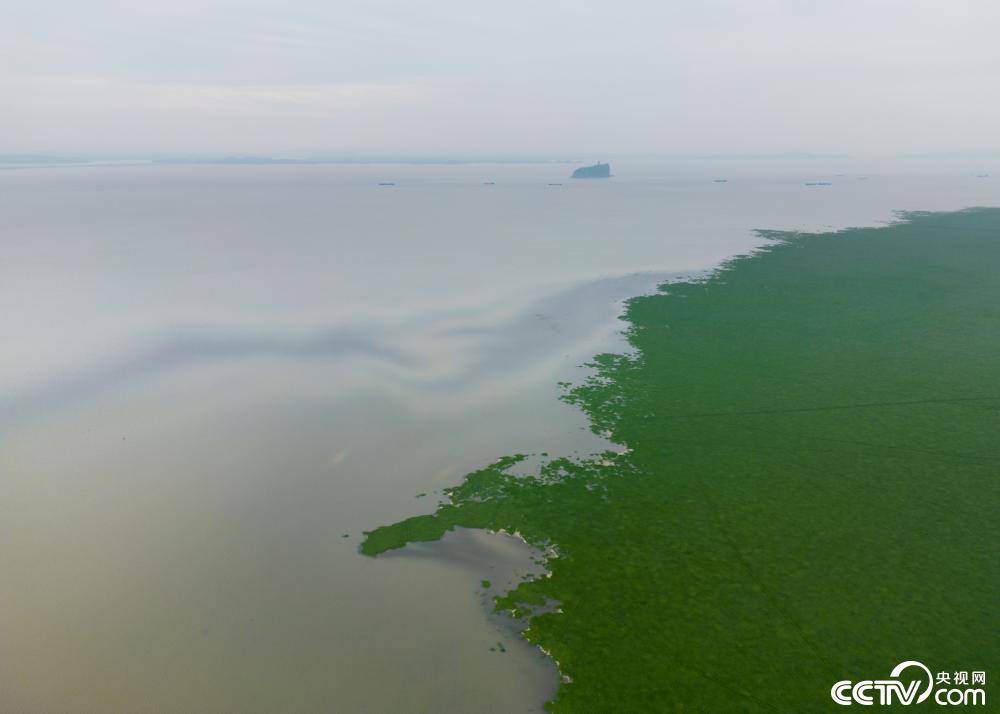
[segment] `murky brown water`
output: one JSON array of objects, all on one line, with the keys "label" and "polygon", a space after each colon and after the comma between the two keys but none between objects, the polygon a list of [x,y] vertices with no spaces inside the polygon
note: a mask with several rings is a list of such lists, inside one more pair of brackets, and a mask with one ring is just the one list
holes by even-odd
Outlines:
[{"label": "murky brown water", "polygon": [[[706,267],[754,245],[751,227],[817,227],[887,220],[894,208],[948,208],[997,202],[990,184],[962,175],[880,178],[810,191],[788,176],[712,185],[700,176],[547,187],[565,167],[197,167],[48,170],[0,172],[0,328],[5,336],[0,368],[0,709],[24,711],[179,711],[536,712],[555,687],[555,669],[492,614],[479,581],[501,582],[522,572],[526,551],[517,541],[460,532],[439,543],[372,560],[356,553],[361,530],[431,509],[440,489],[500,455],[516,452],[586,453],[599,445],[579,413],[558,401],[557,380],[579,377],[575,366],[597,351],[616,347],[616,300],[649,289],[657,278],[633,271],[682,271]],[[374,186],[375,177],[399,181],[388,191]]]}]

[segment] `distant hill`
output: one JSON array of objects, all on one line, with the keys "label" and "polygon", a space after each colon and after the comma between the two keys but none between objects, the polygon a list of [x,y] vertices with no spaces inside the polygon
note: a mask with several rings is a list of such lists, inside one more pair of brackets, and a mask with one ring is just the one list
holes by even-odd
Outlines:
[{"label": "distant hill", "polygon": [[23,165],[36,165],[69,164],[88,163],[88,159],[83,158],[48,155],[22,154],[0,154],[0,164]]},{"label": "distant hill", "polygon": [[572,174],[572,178],[606,178],[611,176],[610,171],[610,165],[607,163],[597,163],[597,164],[576,169]]}]

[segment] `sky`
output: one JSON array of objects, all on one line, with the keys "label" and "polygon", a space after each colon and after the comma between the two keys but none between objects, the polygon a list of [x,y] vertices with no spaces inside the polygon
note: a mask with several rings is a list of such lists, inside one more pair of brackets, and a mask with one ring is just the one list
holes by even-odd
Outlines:
[{"label": "sky", "polygon": [[702,154],[834,153],[864,156],[1000,153],[1000,4],[994,0],[657,0],[650,1],[525,0],[238,0],[0,0],[0,153],[165,154],[236,152],[274,155],[582,157]]}]

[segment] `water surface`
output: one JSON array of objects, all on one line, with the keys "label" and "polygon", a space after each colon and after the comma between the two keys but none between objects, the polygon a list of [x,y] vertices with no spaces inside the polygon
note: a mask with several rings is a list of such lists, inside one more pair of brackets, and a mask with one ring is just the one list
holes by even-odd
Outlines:
[{"label": "water surface", "polygon": [[490,615],[480,581],[519,560],[490,539],[427,548],[412,556],[371,559],[356,554],[360,531],[425,511],[467,471],[514,451],[585,453],[603,446],[576,411],[558,401],[557,380],[580,378],[577,366],[597,351],[615,348],[619,301],[675,274],[702,270],[760,243],[752,228],[817,229],[888,221],[897,209],[944,209],[996,203],[995,183],[975,177],[991,167],[918,163],[881,166],[844,162],[704,162],[616,165],[612,181],[562,183],[569,166],[152,166],[0,170],[0,326],[6,338],[0,361],[0,697],[5,709],[64,711],[538,711],[555,684],[555,670]]}]

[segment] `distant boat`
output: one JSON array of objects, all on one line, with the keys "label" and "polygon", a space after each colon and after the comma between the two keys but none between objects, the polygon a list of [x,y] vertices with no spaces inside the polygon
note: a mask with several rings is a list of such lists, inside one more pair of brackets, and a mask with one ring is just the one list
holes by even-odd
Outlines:
[{"label": "distant boat", "polygon": [[808,186],[827,186],[832,185],[832,183],[828,182],[806,182],[805,185]]},{"label": "distant boat", "polygon": [[483,182],[483,185],[495,185],[495,182],[491,181],[486,181],[488,182]]},{"label": "distant boat", "polygon": [[987,174],[981,174],[977,175],[977,178],[987,178],[990,176],[987,172]]},{"label": "distant boat", "polygon": [[396,186],[395,182],[379,182],[378,185],[381,186]]},{"label": "distant boat", "polygon": [[727,183],[728,181],[728,179],[714,179],[713,182],[718,183]]},{"label": "distant boat", "polygon": [[560,183],[550,183],[547,185],[552,186],[561,186],[564,184]]}]

